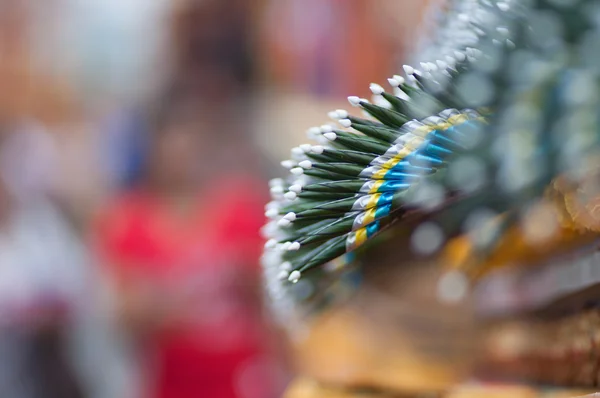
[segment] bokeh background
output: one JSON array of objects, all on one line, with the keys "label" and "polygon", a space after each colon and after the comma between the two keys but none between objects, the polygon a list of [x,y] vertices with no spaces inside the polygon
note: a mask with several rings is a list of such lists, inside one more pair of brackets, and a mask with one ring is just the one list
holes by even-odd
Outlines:
[{"label": "bokeh background", "polygon": [[262,249],[260,234],[269,178],[280,175],[279,161],[287,157],[289,148],[304,141],[306,128],[324,123],[329,110],[346,107],[347,95],[368,96],[368,84],[394,74],[419,40],[418,25],[429,2],[419,0],[0,0],[0,397],[221,398],[267,398],[280,396],[295,369],[284,337],[264,310],[258,258]]}]

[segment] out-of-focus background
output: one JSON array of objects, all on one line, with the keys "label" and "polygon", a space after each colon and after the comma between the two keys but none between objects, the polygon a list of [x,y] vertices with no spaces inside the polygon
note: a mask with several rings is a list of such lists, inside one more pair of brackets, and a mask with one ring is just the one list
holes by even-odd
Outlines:
[{"label": "out-of-focus background", "polygon": [[0,0],[0,397],[221,398],[266,398],[280,396],[293,371],[284,339],[263,308],[258,258],[263,245],[258,230],[262,224],[268,178],[279,174],[279,164],[291,146],[303,142],[306,128],[324,123],[327,111],[345,106],[347,95],[367,96],[370,81],[382,81],[396,72],[417,38],[416,27],[428,2],[417,0]]}]

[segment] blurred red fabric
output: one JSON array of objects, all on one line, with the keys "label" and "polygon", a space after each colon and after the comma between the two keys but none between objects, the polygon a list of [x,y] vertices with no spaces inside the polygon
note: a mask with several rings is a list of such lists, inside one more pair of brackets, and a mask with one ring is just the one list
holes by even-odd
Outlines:
[{"label": "blurred red fabric", "polygon": [[99,248],[115,277],[138,286],[146,286],[156,294],[164,294],[166,301],[175,294],[177,311],[181,310],[183,317],[150,335],[144,345],[145,357],[154,359],[153,379],[156,383],[155,398],[192,398],[204,397],[225,398],[254,397],[249,391],[253,391],[257,398],[269,397],[273,383],[266,371],[263,378],[252,381],[253,387],[239,381],[243,366],[266,356],[265,330],[256,293],[259,277],[258,259],[263,245],[258,231],[264,223],[263,208],[266,199],[261,193],[262,182],[246,177],[219,178],[207,193],[198,196],[193,202],[193,207],[181,218],[161,200],[144,190],[136,190],[125,194],[105,210],[97,225],[97,233]]}]

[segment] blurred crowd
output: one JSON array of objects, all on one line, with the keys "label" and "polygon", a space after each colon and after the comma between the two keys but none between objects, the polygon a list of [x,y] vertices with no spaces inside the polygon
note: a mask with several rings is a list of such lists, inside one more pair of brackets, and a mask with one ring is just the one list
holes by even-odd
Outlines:
[{"label": "blurred crowd", "polygon": [[312,123],[322,124],[322,116],[349,94],[366,95],[369,82],[393,74],[424,4],[389,0],[0,0],[0,396],[15,398],[43,397],[178,398],[266,398],[279,396],[293,368],[282,336],[263,308],[259,260],[267,178],[276,173],[276,162]]}]

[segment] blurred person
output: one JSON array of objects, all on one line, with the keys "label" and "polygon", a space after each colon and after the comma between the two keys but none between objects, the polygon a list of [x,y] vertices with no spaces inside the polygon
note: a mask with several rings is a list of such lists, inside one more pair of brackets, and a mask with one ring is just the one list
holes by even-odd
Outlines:
[{"label": "blurred person", "polygon": [[279,371],[267,345],[268,334],[261,313],[258,260],[262,245],[258,232],[263,222],[264,197],[256,187],[264,184],[255,174],[251,163],[244,165],[237,162],[235,152],[223,159],[228,147],[236,147],[236,153],[251,151],[241,134],[227,142],[228,132],[214,120],[218,112],[197,101],[197,97],[179,92],[161,102],[152,129],[148,156],[142,180],[116,199],[101,212],[96,228],[98,248],[109,269],[120,297],[122,323],[137,345],[140,365],[145,367],[146,389],[144,397],[163,398],[211,397],[220,398],[265,398],[277,396]]},{"label": "blurred person", "polygon": [[53,186],[57,177],[55,163],[57,156],[51,135],[34,122],[18,122],[16,118],[5,118],[0,128],[0,397],[31,398],[128,397],[124,392],[125,380],[119,378],[119,362],[114,354],[115,347],[108,326],[109,315],[102,310],[99,301],[102,282],[93,272],[86,250],[59,208],[54,202]]}]

